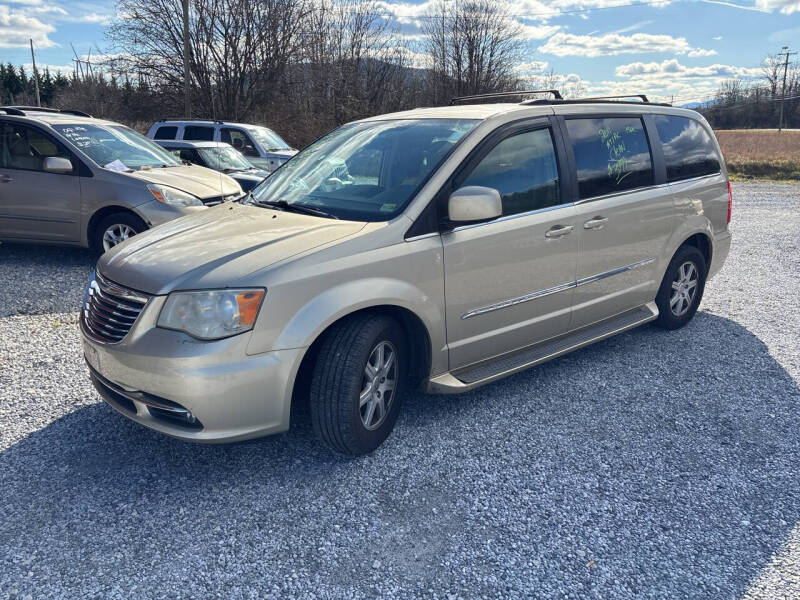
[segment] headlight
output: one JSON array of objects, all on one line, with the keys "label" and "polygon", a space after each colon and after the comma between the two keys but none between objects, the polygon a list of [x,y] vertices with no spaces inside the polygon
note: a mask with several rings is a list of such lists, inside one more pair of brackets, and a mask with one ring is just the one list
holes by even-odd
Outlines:
[{"label": "headlight", "polygon": [[199,206],[203,205],[202,201],[198,198],[190,194],[175,188],[158,184],[148,184],[147,188],[158,201],[168,205],[187,206]]},{"label": "headlight", "polygon": [[157,324],[159,327],[181,331],[199,339],[210,340],[219,339],[235,335],[252,329],[265,293],[264,289],[242,289],[238,290],[221,290],[186,292],[174,292],[169,295],[160,313]]}]

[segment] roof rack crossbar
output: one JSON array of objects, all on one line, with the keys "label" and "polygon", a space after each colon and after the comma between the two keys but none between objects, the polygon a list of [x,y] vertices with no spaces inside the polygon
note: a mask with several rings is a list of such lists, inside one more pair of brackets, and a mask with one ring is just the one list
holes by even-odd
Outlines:
[{"label": "roof rack crossbar", "polygon": [[621,95],[599,96],[594,97],[580,98],[583,100],[611,100],[618,99],[635,98],[639,98],[644,103],[650,103],[646,95],[642,94],[629,94],[625,95]]},{"label": "roof rack crossbar", "polygon": [[18,111],[17,116],[24,116],[26,111],[52,113],[60,113],[92,118],[92,115],[81,111],[70,109],[60,109],[56,108],[32,106],[15,105],[1,108],[6,109],[10,109]]},{"label": "roof rack crossbar", "polygon": [[541,90],[526,90],[503,92],[480,94],[456,97],[453,97],[450,102],[451,106],[459,102],[478,99],[509,97],[525,95],[547,93],[552,94],[555,99],[563,99],[559,91],[555,89],[543,89]]}]

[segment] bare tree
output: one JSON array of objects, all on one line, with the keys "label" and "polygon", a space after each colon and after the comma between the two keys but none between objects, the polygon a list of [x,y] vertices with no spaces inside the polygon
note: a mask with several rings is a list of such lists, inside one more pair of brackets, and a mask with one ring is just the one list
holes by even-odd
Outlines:
[{"label": "bare tree", "polygon": [[523,47],[521,26],[510,17],[508,5],[490,0],[439,0],[426,16],[423,26],[424,40],[423,44],[430,61],[429,66],[434,103],[442,103],[448,96],[512,90],[517,87],[519,80],[513,69],[521,60]]},{"label": "bare tree", "polygon": [[[306,10],[306,0],[192,0],[190,4],[190,54],[189,61],[195,100],[201,114],[235,119],[247,113],[256,102],[260,102],[270,95],[287,68],[290,58],[297,51],[298,35]],[[177,0],[120,0],[117,5],[122,18],[111,27],[110,36],[120,51],[113,65],[116,69],[131,72],[177,93],[183,86],[183,34],[181,1]]]}]

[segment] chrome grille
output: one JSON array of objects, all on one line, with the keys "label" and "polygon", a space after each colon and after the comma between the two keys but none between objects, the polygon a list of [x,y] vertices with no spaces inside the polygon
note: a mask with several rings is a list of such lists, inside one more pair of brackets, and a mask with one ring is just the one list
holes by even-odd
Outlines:
[{"label": "chrome grille", "polygon": [[89,337],[97,341],[108,343],[116,343],[121,341],[128,333],[151,296],[127,288],[103,278],[99,273],[95,273],[89,284],[80,320],[83,331]]}]

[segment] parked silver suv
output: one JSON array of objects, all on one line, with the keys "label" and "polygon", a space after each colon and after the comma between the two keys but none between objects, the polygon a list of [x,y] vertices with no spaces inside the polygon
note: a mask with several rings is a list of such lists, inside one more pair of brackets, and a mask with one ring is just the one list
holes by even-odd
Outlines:
[{"label": "parked silver suv", "polygon": [[0,107],[0,241],[18,241],[71,244],[94,247],[100,253],[142,231],[180,216],[206,210],[208,206],[239,198],[243,193],[239,185],[228,176],[202,167],[184,165],[170,153],[140,134],[122,125],[74,111],[28,107]]},{"label": "parked silver suv", "polygon": [[138,236],[102,257],[88,286],[80,320],[85,354],[97,390],[116,409],[141,424],[182,439],[209,442],[233,441],[286,431],[294,402],[309,402],[314,430],[330,447],[345,453],[368,453],[384,441],[393,429],[404,393],[416,387],[432,393],[461,393],[652,320],[669,330],[685,325],[697,311],[706,280],[720,269],[729,251],[731,198],[725,166],[712,131],[697,112],[646,103],[588,100],[457,106],[384,115],[345,125],[308,147],[258,187],[247,201],[215,208]]}]

